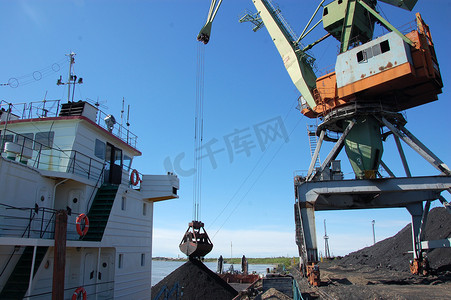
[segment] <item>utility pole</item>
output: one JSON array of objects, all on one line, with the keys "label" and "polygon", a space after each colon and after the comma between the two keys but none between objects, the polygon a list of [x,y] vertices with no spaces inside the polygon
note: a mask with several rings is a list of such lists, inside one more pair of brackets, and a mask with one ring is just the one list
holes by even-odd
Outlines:
[{"label": "utility pole", "polygon": [[231,243],[231,260],[233,258],[232,253],[232,240]]},{"label": "utility pole", "polygon": [[375,237],[375,220],[372,220],[372,224],[373,234],[373,246],[376,242]]},{"label": "utility pole", "polygon": [[327,234],[326,225],[326,221],[324,218],[324,228],[325,236],[324,234],[325,246],[325,258],[328,259],[330,258],[330,251],[328,241],[329,238]]}]

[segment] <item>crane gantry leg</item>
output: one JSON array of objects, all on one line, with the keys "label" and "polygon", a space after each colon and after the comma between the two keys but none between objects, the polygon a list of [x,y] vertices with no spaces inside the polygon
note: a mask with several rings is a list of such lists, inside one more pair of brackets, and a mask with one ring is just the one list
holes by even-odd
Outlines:
[{"label": "crane gantry leg", "polygon": [[[383,162],[381,164],[383,168],[389,171],[390,178],[377,178],[371,177],[352,180],[333,180],[341,177],[330,176],[331,172],[330,168],[332,160],[336,158],[342,148],[346,138],[353,128],[354,122],[349,122],[326,159],[316,173],[311,167],[306,177],[296,176],[294,181],[295,189],[295,207],[296,241],[302,261],[301,269],[312,285],[319,285],[320,272],[318,266],[318,255],[315,224],[315,211],[330,210],[363,209],[399,207],[405,207],[411,215],[413,258],[409,267],[413,274],[427,274],[428,263],[423,254],[425,250],[437,247],[449,247],[451,239],[435,241],[424,241],[425,227],[431,202],[439,199],[451,214],[451,206],[440,193],[446,191],[451,192],[451,171],[442,161],[404,127],[406,122],[401,115],[388,112],[380,111],[374,118],[379,121],[380,128],[386,130],[385,137],[391,134],[395,135],[395,140],[404,142],[418,153],[441,173],[437,176],[430,176],[412,177],[402,150],[398,150],[405,164],[407,177],[401,177],[397,178]],[[317,133],[320,137],[320,141],[325,138],[325,131],[333,125],[329,124],[319,124]],[[314,163],[321,144],[319,141],[310,165]],[[402,149],[399,142],[398,149]]]}]

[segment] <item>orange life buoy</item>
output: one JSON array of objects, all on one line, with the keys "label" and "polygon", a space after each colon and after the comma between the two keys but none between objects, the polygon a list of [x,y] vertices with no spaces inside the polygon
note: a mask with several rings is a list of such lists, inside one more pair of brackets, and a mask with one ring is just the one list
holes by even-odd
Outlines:
[{"label": "orange life buoy", "polygon": [[81,299],[85,300],[87,299],[87,295],[86,290],[82,287],[78,287],[74,292],[74,294],[72,296],[72,300],[77,300],[80,293],[81,293],[83,298]]},{"label": "orange life buoy", "polygon": [[[76,220],[76,227],[77,233],[81,236],[85,236],[88,231],[89,227],[89,220],[87,216],[87,215],[82,213],[82,214],[79,215]],[[81,227],[83,221],[84,223],[84,228],[82,231]]]},{"label": "orange life buoy", "polygon": [[135,186],[141,181],[139,175],[138,171],[135,169],[133,169],[130,176],[130,181],[133,186]]}]

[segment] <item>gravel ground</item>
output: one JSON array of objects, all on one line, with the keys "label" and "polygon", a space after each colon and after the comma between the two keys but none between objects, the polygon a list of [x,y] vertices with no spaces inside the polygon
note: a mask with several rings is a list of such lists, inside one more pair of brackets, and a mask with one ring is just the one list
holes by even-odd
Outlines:
[{"label": "gravel ground", "polygon": [[[412,250],[412,242],[411,225],[409,224],[394,236],[379,242],[372,246],[351,253],[343,258],[338,264],[345,266],[356,265],[364,265],[376,268],[383,268],[400,271],[409,271],[409,262],[412,258],[412,254],[407,252]],[[437,240],[451,237],[451,215],[443,208],[435,208],[430,211],[426,225],[425,240]],[[427,256],[431,268],[440,271],[451,271],[451,248],[438,248],[427,252]]]},{"label": "gravel ground", "polygon": [[[379,242],[372,246],[361,249],[342,258],[324,262],[319,264],[321,275],[321,284],[319,288],[310,287],[305,279],[300,277],[300,272],[294,269],[290,270],[300,284],[304,299],[451,299],[451,248],[433,249],[426,254],[433,269],[430,276],[420,276],[412,275],[409,270],[409,262],[413,255],[406,252],[412,250],[411,233],[410,223],[394,236]],[[430,211],[426,227],[426,240],[433,240],[451,237],[451,215],[443,208],[436,208]]]}]

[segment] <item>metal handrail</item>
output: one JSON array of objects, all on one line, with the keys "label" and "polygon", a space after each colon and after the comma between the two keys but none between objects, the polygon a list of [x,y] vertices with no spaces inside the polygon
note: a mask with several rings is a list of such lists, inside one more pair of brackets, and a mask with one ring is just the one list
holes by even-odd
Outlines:
[{"label": "metal handrail", "polygon": [[[77,171],[82,171],[77,173],[79,175],[85,176],[89,179],[95,175],[96,177],[99,170],[102,173],[104,166],[104,161],[102,161],[72,149],[66,150],[51,148],[33,139],[32,140],[22,135],[8,129],[5,131],[15,135],[23,137],[22,141],[19,145],[21,148],[21,152],[18,156],[21,161],[24,157],[24,150],[28,149],[32,151],[32,158],[26,163],[38,169],[49,169],[52,165],[55,169],[65,167],[66,172],[76,174]],[[42,161],[44,157],[54,157],[62,159],[67,159],[69,160],[67,164],[55,165],[54,163],[50,164]],[[30,147],[25,144],[30,141],[34,142],[34,147]],[[44,153],[46,151],[52,152],[50,154]],[[0,152],[3,152],[3,146],[0,150]],[[4,145],[3,140],[0,145]]]},{"label": "metal handrail", "polygon": [[[82,286],[85,288],[93,286],[99,286],[107,284],[113,284],[114,287],[114,280],[112,280],[110,281],[101,282],[90,284],[86,284]],[[48,292],[40,293],[27,296],[28,298],[39,297],[46,295],[50,295],[52,294],[52,290]],[[114,288],[108,288],[110,289],[103,290],[89,295],[89,296],[93,296],[93,295],[102,293],[114,290]],[[76,290],[79,286],[74,286],[70,287],[64,288],[64,291],[72,291]]]},{"label": "metal handrail", "polygon": [[54,117],[58,116],[60,104],[60,100],[48,100],[38,101],[26,103],[16,103],[12,105],[8,102],[4,100],[0,100],[0,110],[4,107],[11,108],[11,112],[16,118],[25,119],[37,118]]},{"label": "metal handrail", "polygon": [[93,198],[94,194],[101,179],[104,174],[105,168],[105,164],[103,164],[103,166],[102,171],[101,171],[94,187],[90,197],[88,201],[86,211],[89,211],[90,204]]},{"label": "metal handrail", "polygon": [[[41,223],[41,230],[39,235],[41,239],[42,238],[46,232],[48,227],[50,224],[55,215],[56,210],[52,209],[44,208],[46,207],[39,208],[37,205],[33,208],[20,208],[14,207],[10,205],[0,203],[0,205],[5,206],[6,206],[6,209],[29,210],[28,209],[30,210],[30,215],[27,227],[26,227],[21,236],[23,238],[26,234],[28,230],[28,234],[27,236],[29,239],[30,235],[30,231],[32,222],[37,214],[38,214],[40,209],[42,209],[42,215],[43,215]],[[44,214],[47,209],[48,212],[52,212],[52,215],[47,224],[45,227],[44,231],[42,230],[44,221]],[[9,264],[11,260],[14,255],[15,250],[13,250],[8,259],[0,274],[0,276],[2,276]]]},{"label": "metal handrail", "polygon": [[[60,104],[61,100],[47,100],[24,103],[10,103],[4,100],[0,100],[0,110],[11,113],[13,119],[29,119],[38,118],[57,117],[59,116]],[[116,124],[111,132],[111,133],[129,145],[136,148],[137,142],[137,135],[133,134],[129,129],[120,124]],[[109,115],[96,107],[98,112],[96,119],[97,125],[109,131],[107,125],[102,121]]]},{"label": "metal handrail", "polygon": [[126,128],[121,124],[115,124],[113,129],[111,131],[105,123],[104,120],[109,115],[104,112],[98,109],[97,125],[109,131],[114,135],[131,146],[136,148],[137,142],[137,135],[133,134],[128,128]]}]

